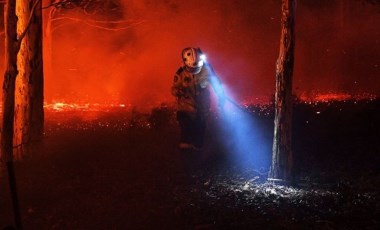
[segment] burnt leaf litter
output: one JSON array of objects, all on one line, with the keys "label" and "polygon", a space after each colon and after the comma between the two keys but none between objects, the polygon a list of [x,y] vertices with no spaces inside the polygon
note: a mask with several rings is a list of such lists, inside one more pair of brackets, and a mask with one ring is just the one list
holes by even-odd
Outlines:
[{"label": "burnt leaf litter", "polygon": [[[178,148],[178,129],[173,108],[164,104],[146,113],[139,112],[135,109],[120,107],[97,110],[88,108],[61,110],[47,109],[46,114],[45,139],[31,147],[27,156],[16,162],[16,174],[24,228],[29,229],[254,229],[379,229],[380,148],[378,142],[380,100],[350,100],[342,102],[304,103],[296,101],[293,114],[293,139],[295,178],[292,184],[273,183],[267,180],[268,166],[257,167],[251,162],[242,163],[232,157],[232,153],[222,147],[223,137],[218,138],[217,114],[210,116],[206,148],[199,152],[181,152]],[[251,105],[245,107],[264,129],[266,144],[270,149],[273,136],[267,134],[273,131],[273,105],[261,106]],[[0,176],[0,228],[12,225],[12,216],[9,191],[3,167]]]}]

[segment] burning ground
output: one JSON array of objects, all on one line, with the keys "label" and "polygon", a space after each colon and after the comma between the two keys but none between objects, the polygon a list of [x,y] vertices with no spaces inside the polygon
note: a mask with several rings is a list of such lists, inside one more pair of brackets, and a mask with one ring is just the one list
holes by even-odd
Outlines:
[{"label": "burning ground", "polygon": [[[105,107],[98,105],[77,106],[61,104],[46,108],[46,131],[44,140],[31,148],[31,154],[16,163],[16,172],[23,222],[26,229],[122,229],[126,227],[142,229],[160,228],[165,229],[209,229],[232,228],[287,229],[373,229],[379,228],[379,151],[378,137],[380,108],[379,100],[308,102],[297,102],[294,108],[294,154],[296,173],[296,183],[288,187],[265,182],[268,166],[256,167],[254,158],[244,161],[224,146],[228,136],[218,124],[219,115],[215,113],[211,117],[205,149],[198,153],[184,153],[177,150],[178,130],[173,110],[170,106],[162,105],[145,114],[124,105],[116,105]],[[273,128],[273,106],[251,106],[246,107],[260,129],[261,143],[270,150]],[[11,206],[6,177],[1,169],[0,227],[11,224]]]}]

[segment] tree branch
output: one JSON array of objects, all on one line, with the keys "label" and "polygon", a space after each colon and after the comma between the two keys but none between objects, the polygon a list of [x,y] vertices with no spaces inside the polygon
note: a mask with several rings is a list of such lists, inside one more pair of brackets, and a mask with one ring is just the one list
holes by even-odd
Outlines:
[{"label": "tree branch", "polygon": [[36,8],[38,4],[41,0],[35,0],[35,1],[31,9],[31,10],[27,24],[23,31],[18,38],[18,44],[20,45],[28,30],[31,24],[32,20],[33,17],[36,10]]},{"label": "tree branch", "polygon": [[99,20],[85,19],[81,19],[73,17],[68,17],[64,16],[66,17],[57,17],[52,19],[51,21],[68,20],[70,20],[80,22],[86,22],[100,24],[122,24],[129,23],[133,24],[140,23],[144,22],[146,20],[140,20],[140,21],[132,19],[124,20]]},{"label": "tree branch", "polygon": [[61,1],[57,1],[50,4],[46,6],[44,6],[40,9],[45,9],[49,8],[53,6],[53,7],[58,8],[60,7],[65,8],[66,5],[72,4],[70,0],[59,0]]},{"label": "tree branch", "polygon": [[131,28],[132,27],[139,25],[143,23],[143,21],[141,22],[135,22],[137,23],[127,25],[123,27],[113,28],[111,28],[99,25],[93,24],[94,23],[84,22],[84,23],[89,26],[105,30],[112,31],[118,31]]},{"label": "tree branch", "polygon": [[[107,21],[89,20],[85,20],[77,18],[69,17],[60,17],[52,19],[52,22],[62,20],[69,20],[73,22],[80,22],[91,27],[97,28],[110,31],[118,31],[131,28],[132,27],[139,25],[145,22],[144,20],[140,21],[127,20],[113,21]],[[103,24],[107,24],[107,23],[115,25],[119,25],[117,28],[113,28],[107,27]],[[126,25],[124,24],[129,23]]]}]

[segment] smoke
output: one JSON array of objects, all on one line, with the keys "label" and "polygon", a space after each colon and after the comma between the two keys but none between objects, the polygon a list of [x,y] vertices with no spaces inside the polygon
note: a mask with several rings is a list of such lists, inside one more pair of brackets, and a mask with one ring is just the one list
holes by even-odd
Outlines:
[{"label": "smoke", "polygon": [[[171,101],[170,88],[174,74],[181,64],[180,54],[182,49],[189,46],[201,47],[225,85],[235,91],[241,91],[243,98],[257,93],[261,94],[270,92],[273,87],[273,68],[278,45],[278,15],[280,10],[274,7],[279,4],[273,2],[268,4],[264,1],[247,1],[243,3],[232,1],[221,2],[217,1],[129,1],[125,0],[119,7],[123,9],[123,17],[119,20],[131,20],[136,24],[125,30],[114,31],[104,30],[87,25],[80,22],[67,24],[55,30],[53,36],[53,63],[54,71],[52,76],[47,76],[46,83],[46,99],[63,98],[82,98],[86,100],[112,100],[139,105],[154,105],[164,101]],[[69,11],[65,11],[66,17],[81,17],[77,10],[74,15]],[[252,13],[248,6],[255,5],[256,13]]]},{"label": "smoke", "polygon": [[[78,9],[68,9],[60,12],[56,17],[67,18],[54,21],[50,37],[52,42],[51,73],[45,76],[45,101],[115,102],[131,104],[141,107],[157,105],[164,101],[174,101],[169,92],[174,74],[181,64],[180,54],[182,49],[189,46],[197,46],[203,50],[231,96],[239,100],[263,96],[270,97],[274,92],[275,63],[278,55],[280,28],[281,3],[277,0],[248,0],[242,1],[226,0],[222,1],[196,0],[189,1],[171,0],[160,1],[148,0],[121,0],[109,8],[94,12],[88,12]],[[296,23],[296,54],[294,80],[294,90],[297,94],[312,92],[343,91],[351,93],[376,93],[380,91],[379,67],[380,63],[380,46],[378,25],[380,21],[380,16],[376,7],[369,5],[362,5],[357,1],[323,1],[299,0],[298,5]],[[0,70],[4,68],[1,61]],[[45,68],[49,61],[45,60]],[[0,50],[3,55],[3,46]]]},{"label": "smoke", "polygon": [[379,65],[380,61],[380,32],[376,26],[380,21],[380,15],[376,7],[369,5],[363,5],[358,1],[324,1],[324,4],[318,4],[314,1],[303,1],[304,4],[299,7],[297,18],[297,31],[295,73],[295,81],[294,86],[298,89],[298,93],[316,91],[325,92],[332,91],[345,92],[353,94],[370,93],[379,95],[380,87],[379,75],[380,71]]}]

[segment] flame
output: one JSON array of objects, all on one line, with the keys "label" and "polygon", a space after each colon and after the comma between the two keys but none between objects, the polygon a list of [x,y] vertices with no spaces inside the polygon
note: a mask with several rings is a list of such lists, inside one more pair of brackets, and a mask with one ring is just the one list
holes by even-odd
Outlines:
[{"label": "flame", "polygon": [[46,111],[59,112],[81,111],[108,111],[111,109],[127,109],[131,107],[131,105],[128,105],[120,103],[110,103],[106,104],[94,103],[83,103],[85,104],[77,103],[56,102],[52,102],[54,103],[46,103],[44,104],[44,108]]},{"label": "flame", "polygon": [[308,96],[302,93],[299,97],[300,101],[306,103],[324,103],[337,101],[341,101],[341,102],[353,100],[353,101],[368,100],[374,100],[378,98],[378,96],[377,95],[365,93],[361,94],[352,95],[352,94],[337,92],[330,92],[326,93],[315,93],[311,95]]},{"label": "flame", "polygon": [[[94,112],[107,112],[111,111],[122,110],[129,111],[137,107],[130,103],[124,103],[115,101],[111,102],[95,103],[87,103],[82,100],[78,100],[76,101],[68,102],[61,100],[54,100],[51,102],[44,102],[44,108],[46,112],[83,112],[87,111]],[[321,93],[307,96],[303,94],[298,97],[300,103],[327,103],[341,101],[339,102],[352,101],[358,101],[365,100],[369,101],[378,100],[379,96],[372,94],[351,95],[346,93],[331,93]],[[237,102],[244,106],[257,105],[261,105],[266,106],[272,103],[271,98],[267,96],[263,96],[261,97],[257,97],[245,98]],[[151,109],[156,106],[150,105]],[[0,110],[2,110],[2,106],[0,103]],[[157,105],[163,103],[156,103]],[[170,104],[169,102],[164,104]]]},{"label": "flame", "polygon": [[[114,102],[94,103],[72,102],[66,102],[57,100],[50,103],[45,102],[44,107],[46,112],[59,112],[82,111],[94,111],[92,112],[101,111],[106,112],[116,110],[130,110],[136,106],[129,104]],[[374,100],[378,99],[378,96],[370,94],[354,95],[347,94],[347,93],[330,92],[328,93],[321,93],[307,96],[305,95],[300,95],[298,98],[300,103],[319,103],[342,102],[347,101]],[[270,98],[271,97],[264,96],[260,97],[245,98],[244,100],[239,101],[238,103],[246,106],[253,105],[267,105],[271,103]]]},{"label": "flame", "polygon": [[303,95],[300,96],[299,99],[304,102],[319,102],[338,101],[343,101],[347,100],[352,99],[352,96],[350,94],[342,93],[327,93],[323,94],[319,94],[311,96],[307,96]]}]

